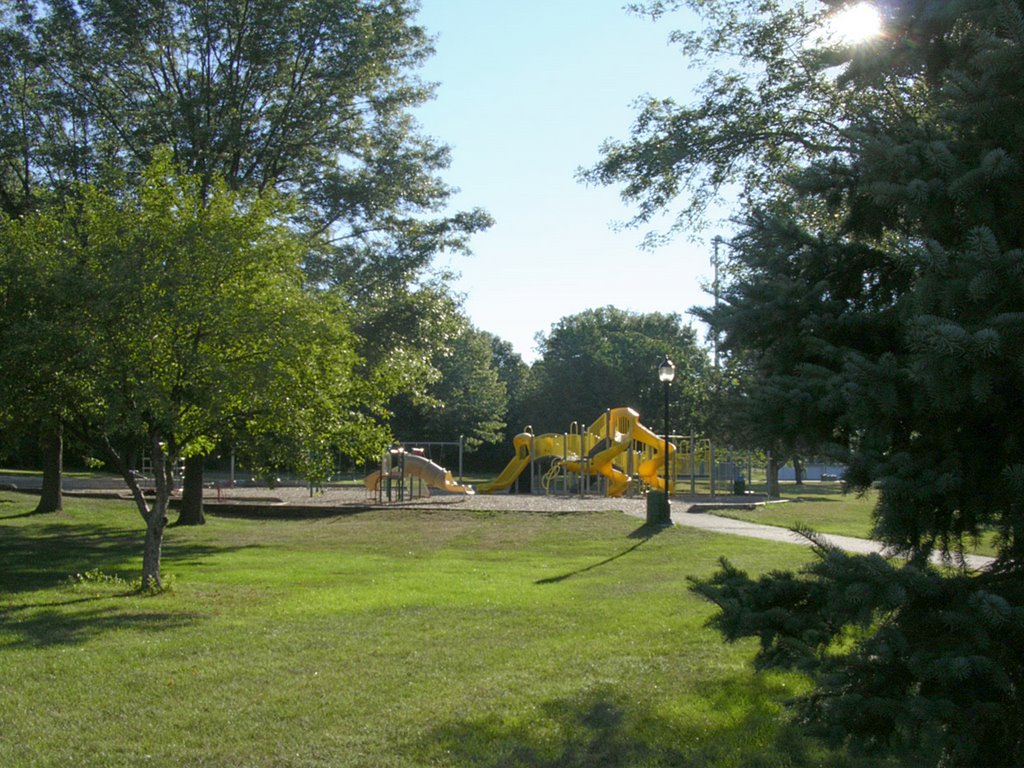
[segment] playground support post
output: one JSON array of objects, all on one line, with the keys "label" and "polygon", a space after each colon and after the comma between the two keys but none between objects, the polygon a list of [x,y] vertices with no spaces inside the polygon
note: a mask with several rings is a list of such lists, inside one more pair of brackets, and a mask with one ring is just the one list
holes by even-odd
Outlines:
[{"label": "playground support post", "polygon": [[710,493],[713,498],[716,494],[716,461],[715,450],[713,441],[709,441],[709,465],[710,487]]},{"label": "playground support post", "polygon": [[696,442],[694,430],[691,428],[689,447],[690,463],[690,491],[691,495],[696,494],[695,455],[695,448]]},{"label": "playground support post", "polygon": [[[563,433],[562,444],[562,464],[560,470],[563,488],[563,495],[570,495],[570,490],[568,474],[564,464],[568,461],[568,453],[569,433]],[[570,424],[570,430],[573,428]]]},{"label": "playground support post", "polygon": [[[611,413],[611,409],[607,407],[605,414],[605,445],[609,447],[613,444],[613,430]],[[608,486],[608,482],[604,477],[595,479],[598,483],[602,493],[607,493]]]},{"label": "playground support post", "polygon": [[577,421],[578,429],[580,468],[580,472],[578,482],[578,491],[581,498],[585,496],[587,490],[586,485],[587,472],[586,459],[587,452],[586,439],[587,430],[585,421],[581,419]]},{"label": "playground support post", "polygon": [[405,501],[405,451],[401,449],[398,453],[399,474],[398,481],[398,501]]},{"label": "playground support post", "polygon": [[536,494],[536,436],[531,433],[530,452],[530,495]]}]

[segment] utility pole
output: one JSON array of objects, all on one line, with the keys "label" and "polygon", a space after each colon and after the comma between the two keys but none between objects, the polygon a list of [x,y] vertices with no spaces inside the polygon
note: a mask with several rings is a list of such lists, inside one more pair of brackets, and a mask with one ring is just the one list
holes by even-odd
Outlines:
[{"label": "utility pole", "polygon": [[[713,290],[715,308],[718,309],[720,298],[719,269],[719,246],[722,242],[722,237],[717,235],[712,239],[713,249],[712,263],[714,271],[713,282],[712,286]],[[720,364],[718,331],[716,327],[713,332],[714,367],[717,372]]]},{"label": "utility pole", "polygon": [[[718,309],[720,298],[719,267],[719,246],[722,242],[721,236],[715,235],[712,241],[713,247],[712,265],[714,270],[712,283],[715,310]],[[717,395],[718,382],[718,374],[720,366],[719,343],[719,335],[717,327],[713,327],[713,343],[715,376],[713,385]],[[716,490],[716,469],[714,443],[713,438],[709,445],[709,454],[710,490],[713,498]]]}]

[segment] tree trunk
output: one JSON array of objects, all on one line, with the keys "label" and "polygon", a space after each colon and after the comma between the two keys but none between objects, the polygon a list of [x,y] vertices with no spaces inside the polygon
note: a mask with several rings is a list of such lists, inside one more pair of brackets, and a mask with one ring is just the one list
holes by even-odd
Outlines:
[{"label": "tree trunk", "polygon": [[155,487],[155,495],[153,503],[146,518],[147,528],[143,560],[142,581],[142,589],[149,591],[162,589],[161,568],[162,544],[163,534],[168,522],[167,513],[173,485],[173,468],[177,457],[165,453],[160,440],[155,435],[151,437],[151,450]]},{"label": "tree trunk", "polygon": [[147,524],[143,557],[142,580],[142,587],[143,591],[152,590],[158,590],[162,589],[161,568],[162,542],[164,530],[168,522],[166,514],[166,502],[169,498],[164,503],[162,512],[160,501],[155,499]]},{"label": "tree trunk", "polygon": [[63,512],[62,483],[62,461],[63,439],[62,429],[59,423],[43,425],[40,440],[43,462],[43,470],[40,500],[34,512],[39,513]]},{"label": "tree trunk", "polygon": [[773,455],[769,453],[767,468],[767,476],[768,494],[769,498],[774,499],[780,498],[779,474],[780,466],[778,459]]},{"label": "tree trunk", "polygon": [[146,533],[143,556],[142,577],[142,589],[146,591],[158,591],[162,588],[161,565],[163,535],[168,522],[167,514],[173,482],[172,474],[173,460],[165,454],[160,439],[155,435],[151,435],[150,446],[156,489],[153,503],[149,504],[139,483],[138,477],[125,457],[115,449],[108,438],[103,438],[107,455],[119,469],[132,495],[138,510],[146,524]]},{"label": "tree trunk", "polygon": [[162,539],[168,520],[166,514],[170,497],[170,478],[166,477],[163,469],[164,459],[154,455],[153,469],[156,480],[156,492],[152,505],[147,501],[136,476],[125,466],[122,473],[130,489],[138,509],[146,524],[146,533],[143,556],[142,575],[142,587],[144,591],[162,589],[161,573]]},{"label": "tree trunk", "polygon": [[203,504],[203,472],[204,456],[194,456],[185,459],[184,478],[180,511],[176,525],[205,525],[205,518]]}]

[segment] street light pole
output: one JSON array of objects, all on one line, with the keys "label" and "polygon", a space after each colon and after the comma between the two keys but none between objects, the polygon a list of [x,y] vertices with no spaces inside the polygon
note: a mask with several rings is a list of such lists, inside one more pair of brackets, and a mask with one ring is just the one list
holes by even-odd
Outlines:
[{"label": "street light pole", "polygon": [[670,478],[670,439],[669,416],[669,388],[675,376],[675,366],[666,354],[663,360],[658,367],[658,376],[663,385],[664,401],[664,480],[665,484],[663,502],[659,522],[666,523],[670,522],[670,507],[669,496],[671,487]]}]

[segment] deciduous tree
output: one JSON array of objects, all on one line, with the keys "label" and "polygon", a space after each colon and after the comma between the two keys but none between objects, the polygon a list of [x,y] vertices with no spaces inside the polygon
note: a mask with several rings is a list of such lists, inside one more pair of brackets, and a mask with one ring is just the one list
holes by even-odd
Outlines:
[{"label": "deciduous tree", "polygon": [[[384,444],[384,431],[352,414],[380,412],[382,402],[352,374],[358,363],[344,305],[333,294],[311,289],[301,270],[305,244],[286,223],[287,210],[271,192],[256,198],[232,192],[216,181],[204,190],[202,178],[180,174],[167,158],[158,158],[145,173],[141,189],[128,195],[85,186],[71,203],[3,223],[4,257],[36,266],[37,276],[47,277],[40,267],[54,263],[53,274],[62,278],[53,292],[56,311],[47,317],[50,338],[71,338],[80,365],[82,395],[69,414],[67,425],[100,446],[128,484],[147,527],[142,575],[144,587],[159,587],[161,548],[176,461],[204,451],[211,433],[229,423],[249,435],[273,434],[282,450],[293,450],[292,460],[312,478],[329,470],[328,446],[368,453]],[[155,495],[148,499],[134,470],[138,450],[149,451],[154,472]]]},{"label": "deciduous tree", "polygon": [[[464,250],[469,234],[489,225],[490,219],[480,211],[443,214],[451,191],[437,175],[450,160],[447,148],[422,135],[409,110],[430,96],[431,87],[417,80],[415,69],[431,52],[429,37],[415,21],[415,3],[335,0],[313,3],[279,0],[151,3],[134,0],[55,0],[39,3],[5,2],[0,53],[17,66],[0,75],[0,178],[5,196],[22,205],[22,189],[63,189],[77,180],[131,185],[159,147],[170,146],[175,163],[198,178],[204,197],[218,178],[231,189],[277,190],[301,201],[291,214],[291,225],[308,236],[303,266],[312,281],[344,291],[348,301],[370,316],[417,304],[406,294],[416,291],[438,249]],[[429,341],[416,332],[428,323],[391,323],[387,339],[361,337],[361,375],[389,385],[400,381],[392,372],[424,360]],[[427,366],[403,381],[417,383],[432,374]],[[390,355],[374,354],[385,345]]]},{"label": "deciduous tree", "polygon": [[439,373],[437,380],[426,389],[425,395],[414,399],[405,395],[392,404],[394,412],[390,425],[396,437],[407,440],[457,441],[463,436],[467,448],[472,451],[485,444],[493,444],[502,437],[508,405],[507,389],[495,367],[491,336],[474,327],[465,319],[462,328],[449,343],[435,347],[432,363]]},{"label": "deciduous tree", "polygon": [[[48,78],[44,58],[32,37],[32,4],[21,2],[0,2],[0,214],[16,218],[58,197],[61,190],[74,179],[74,157],[69,136],[81,130],[80,115]],[[61,384],[75,377],[62,377],[42,360],[56,358],[36,352],[60,340],[38,338],[30,345],[0,350],[0,403],[0,422],[5,442],[16,445],[26,438],[39,443],[43,464],[43,482],[37,512],[50,512],[62,510],[63,403],[76,395]],[[10,281],[0,325],[42,328],[31,313],[50,310],[24,302],[25,272],[4,276]]]},{"label": "deciduous tree", "polygon": [[549,333],[538,337],[539,360],[532,367],[525,414],[536,431],[565,431],[572,421],[583,421],[588,424],[608,407],[632,406],[650,426],[661,422],[664,409],[662,387],[657,378],[657,365],[666,353],[675,362],[677,370],[671,403],[671,419],[678,429],[701,429],[705,415],[704,407],[709,391],[709,362],[706,352],[697,344],[695,330],[682,324],[679,315],[655,313],[639,314],[605,306],[563,318],[553,325]]}]

